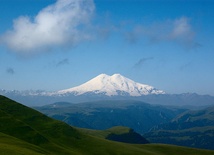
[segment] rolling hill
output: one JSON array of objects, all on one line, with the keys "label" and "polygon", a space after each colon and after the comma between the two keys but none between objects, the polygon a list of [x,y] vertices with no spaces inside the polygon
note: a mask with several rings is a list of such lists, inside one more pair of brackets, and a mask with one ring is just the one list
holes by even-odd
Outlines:
[{"label": "rolling hill", "polygon": [[139,134],[134,131],[133,129],[126,127],[118,126],[116,126],[106,130],[96,130],[86,129],[80,128],[80,130],[87,134],[94,136],[111,140],[121,142],[135,144],[146,144],[150,142],[147,140]]},{"label": "rolling hill", "polygon": [[102,133],[102,131],[92,131],[90,135],[89,131],[87,135],[87,129],[80,129],[70,126],[65,123],[52,119],[32,109],[22,105],[3,96],[0,96],[0,122],[1,126],[0,131],[0,150],[1,154],[9,155],[13,154],[18,155],[27,155],[31,154],[33,155],[50,154],[54,155],[65,154],[82,154],[86,155],[93,154],[102,154],[106,155],[119,154],[133,154],[158,155],[162,154],[167,155],[172,155],[170,154],[179,155],[177,154],[197,155],[201,154],[206,155],[210,155],[214,153],[213,151],[194,149],[189,148],[166,145],[154,144],[130,144],[118,142],[111,141],[104,138],[100,135],[108,136],[107,132],[121,135],[122,134],[127,133],[130,129],[120,127],[111,129]]}]

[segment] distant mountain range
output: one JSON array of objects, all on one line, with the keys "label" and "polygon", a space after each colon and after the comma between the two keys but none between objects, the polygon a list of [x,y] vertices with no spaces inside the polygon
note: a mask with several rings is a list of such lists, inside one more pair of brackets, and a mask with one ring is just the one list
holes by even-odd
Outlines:
[{"label": "distant mountain range", "polygon": [[214,106],[200,110],[195,110],[187,111],[179,115],[167,123],[160,124],[154,127],[147,133],[144,136],[150,140],[151,142],[158,143],[174,144],[177,145],[201,148],[206,149],[210,149],[214,150]]},{"label": "distant mountain range", "polygon": [[74,95],[72,96],[88,95],[86,94],[95,95],[102,95],[111,97],[112,96],[138,96],[156,94],[165,94],[164,90],[159,90],[151,86],[143,84],[138,83],[119,74],[115,74],[111,76],[104,74],[100,74],[100,75],[79,86],[63,90],[53,92],[49,92],[40,90],[35,91],[31,90],[21,91],[14,90],[10,91],[4,90],[0,90],[0,93],[5,95],[10,94],[26,96],[69,96]]},{"label": "distant mountain range", "polygon": [[187,110],[188,109],[180,108],[168,107],[157,105],[151,105],[143,102],[137,101],[127,101],[123,100],[119,101],[111,100],[113,101],[107,100],[109,101],[101,101],[87,102],[75,104],[73,103],[59,102],[39,107],[35,107],[35,109],[51,117],[65,122],[73,126],[81,127],[82,128],[97,129],[101,130],[110,128],[114,126],[125,126],[129,127],[133,129],[138,133],[143,134],[149,131],[153,127],[157,125],[169,122],[175,117],[179,114]]},{"label": "distant mountain range", "polygon": [[9,90],[10,91],[4,90],[0,90],[0,94],[9,97],[26,105],[31,106],[39,106],[63,101],[76,103],[81,102],[93,101],[106,100],[137,100],[154,104],[184,106],[205,106],[214,104],[214,97],[209,95],[199,95],[194,93],[172,94],[168,94],[164,91],[148,85],[144,84],[138,83],[119,74],[115,74],[111,76],[104,74],[100,74],[100,75],[79,86],[71,88],[53,92],[42,91],[40,90],[35,91],[29,90],[25,91]]}]

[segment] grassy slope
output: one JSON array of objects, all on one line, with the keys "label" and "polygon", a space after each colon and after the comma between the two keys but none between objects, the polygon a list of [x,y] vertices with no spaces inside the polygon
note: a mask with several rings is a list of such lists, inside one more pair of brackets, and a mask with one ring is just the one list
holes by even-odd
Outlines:
[{"label": "grassy slope", "polygon": [[141,148],[145,150],[150,151],[156,155],[201,155],[210,154],[210,155],[214,153],[214,151],[204,150],[189,148],[177,146],[170,145],[158,144],[148,144],[139,146]]},{"label": "grassy slope", "polygon": [[[161,145],[137,145],[114,142],[95,136],[86,134],[82,131],[78,129],[72,127],[62,122],[54,120],[36,111],[24,106],[17,103],[7,98],[0,96],[0,125],[1,123],[0,134],[1,137],[0,142],[0,150],[1,154],[27,154],[25,155],[34,154],[90,154],[94,155],[99,154],[105,155],[110,154],[137,154],[154,155],[169,154],[171,155],[173,150],[178,150],[174,155],[183,153],[181,152],[186,152],[188,155],[195,151],[195,155],[199,154],[210,155],[214,153],[213,151],[203,151],[205,150],[196,151],[192,149],[173,146]],[[96,131],[94,134],[96,135]]]},{"label": "grassy slope", "polygon": [[26,142],[11,136],[4,134],[0,132],[0,153],[1,155],[8,154],[18,155],[25,154],[35,155],[48,154],[48,152],[43,149],[42,149],[39,147]]},{"label": "grassy slope", "polygon": [[130,130],[131,129],[127,127],[117,126],[106,130],[95,130],[82,128],[78,128],[79,130],[85,134],[101,138],[105,139],[108,135],[112,133],[117,134],[121,134],[128,133]]}]

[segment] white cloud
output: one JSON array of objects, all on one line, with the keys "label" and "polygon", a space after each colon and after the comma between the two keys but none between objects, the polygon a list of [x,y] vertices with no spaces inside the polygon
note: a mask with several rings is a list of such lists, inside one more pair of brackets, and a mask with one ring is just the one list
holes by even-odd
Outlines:
[{"label": "white cloud", "polygon": [[171,34],[170,33],[171,39],[180,39],[186,41],[192,41],[194,37],[194,33],[189,22],[188,18],[184,17],[177,19],[173,22],[173,28]]},{"label": "white cloud", "polygon": [[134,43],[140,39],[143,38],[148,38],[150,42],[154,43],[158,42],[167,41],[171,41],[182,45],[183,46],[190,48],[194,48],[200,46],[200,44],[195,41],[195,33],[190,23],[190,20],[186,17],[182,17],[172,20],[168,20],[157,23],[152,24],[148,26],[140,25],[136,26],[133,30],[125,34],[126,40],[127,40],[132,43]]},{"label": "white cloud", "polygon": [[8,47],[14,51],[21,53],[29,53],[36,52],[51,48],[55,46],[72,46],[81,40],[88,39],[89,35],[85,32],[84,28],[89,24],[91,16],[92,16],[95,8],[93,0],[59,0],[54,4],[49,6],[43,9],[32,19],[27,16],[23,16],[16,19],[14,21],[13,29],[7,32],[3,35],[1,39]]},{"label": "white cloud", "polygon": [[177,37],[178,37],[188,34],[192,33],[191,31],[191,27],[189,23],[188,24],[188,19],[184,17],[183,17],[179,19],[176,19],[173,23],[174,28],[173,26],[172,36],[176,38]]}]

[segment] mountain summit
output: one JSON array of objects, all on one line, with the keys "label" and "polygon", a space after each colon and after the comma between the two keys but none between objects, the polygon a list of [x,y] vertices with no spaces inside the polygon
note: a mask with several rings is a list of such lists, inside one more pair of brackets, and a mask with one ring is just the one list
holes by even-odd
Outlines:
[{"label": "mountain summit", "polygon": [[103,94],[109,96],[123,95],[136,96],[146,95],[153,94],[165,94],[165,92],[161,90],[159,90],[151,86],[143,84],[138,83],[119,74],[115,74],[111,76],[104,74],[100,74],[100,75],[79,86],[68,89],[58,91],[57,93],[60,94],[74,93],[76,95],[81,95],[87,93]]}]

